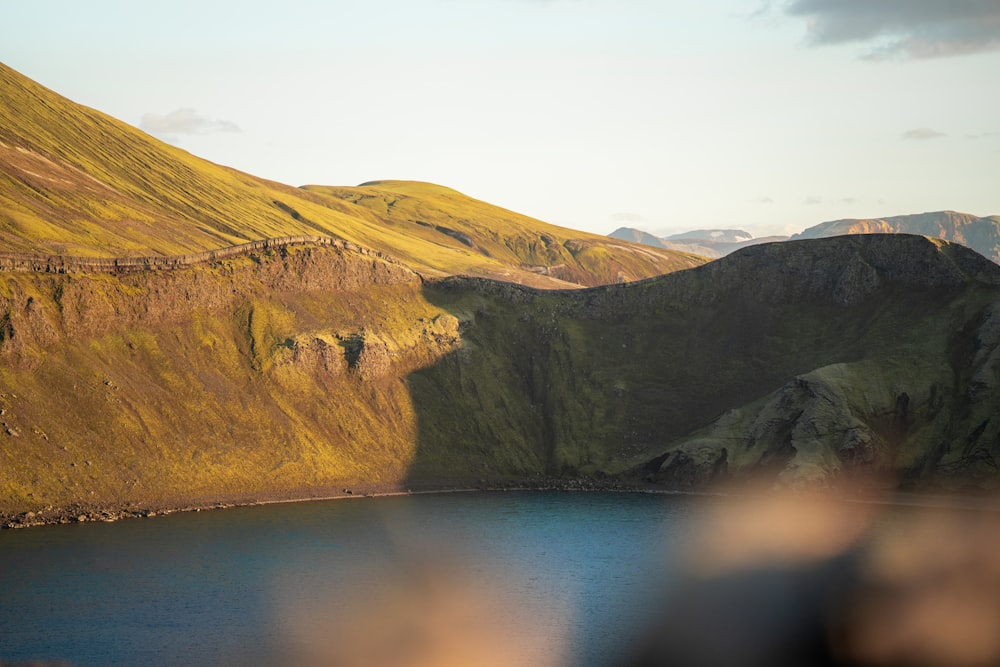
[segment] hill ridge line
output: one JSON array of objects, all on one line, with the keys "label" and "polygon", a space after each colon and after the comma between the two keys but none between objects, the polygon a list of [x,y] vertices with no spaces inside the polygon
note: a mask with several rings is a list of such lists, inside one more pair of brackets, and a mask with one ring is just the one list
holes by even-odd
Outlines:
[{"label": "hill ridge line", "polygon": [[361,246],[345,240],[329,236],[313,235],[290,235],[259,240],[197,253],[167,256],[129,257],[89,257],[16,253],[0,253],[0,272],[65,274],[70,273],[95,273],[104,272],[119,273],[170,270],[210,263],[217,261],[247,256],[260,251],[285,249],[292,246],[313,245],[338,248],[403,266],[400,261],[384,253]]}]

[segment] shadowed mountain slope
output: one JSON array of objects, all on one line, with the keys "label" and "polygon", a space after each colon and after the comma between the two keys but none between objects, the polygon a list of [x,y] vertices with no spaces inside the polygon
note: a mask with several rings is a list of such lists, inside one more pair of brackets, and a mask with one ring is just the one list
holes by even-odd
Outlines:
[{"label": "shadowed mountain slope", "polygon": [[551,225],[495,207],[435,185],[396,182],[360,188],[294,188],[216,165],[156,140],[138,130],[94,110],[77,105],[0,64],[0,252],[107,257],[186,254],[268,238],[296,235],[329,235],[399,257],[414,269],[430,275],[464,274],[486,276],[543,287],[561,287],[638,279],[696,265],[705,260],[669,251],[657,251]]},{"label": "shadowed mountain slope", "polygon": [[877,235],[753,246],[699,268],[627,286],[595,289],[575,294],[548,294],[482,281],[455,280],[428,286],[428,298],[458,317],[464,345],[443,361],[416,373],[410,381],[419,414],[435,415],[445,405],[465,419],[439,422],[424,418],[413,477],[542,473],[550,475],[619,475],[686,487],[758,473],[792,484],[827,484],[850,472],[882,475],[887,485],[994,487],[998,481],[996,461],[1000,453],[1000,398],[997,394],[1000,267],[963,247],[920,237]]}]

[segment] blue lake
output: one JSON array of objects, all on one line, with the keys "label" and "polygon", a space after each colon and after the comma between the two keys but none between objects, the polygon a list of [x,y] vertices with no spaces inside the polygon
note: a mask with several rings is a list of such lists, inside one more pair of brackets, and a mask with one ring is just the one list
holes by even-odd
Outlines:
[{"label": "blue lake", "polygon": [[618,493],[498,492],[415,495],[261,506],[98,524],[76,524],[0,532],[0,661],[61,660],[80,667],[103,666],[392,664],[396,656],[427,653],[427,664],[611,665],[618,661],[642,625],[652,598],[671,588],[671,553],[683,540],[696,502],[689,497]]}]

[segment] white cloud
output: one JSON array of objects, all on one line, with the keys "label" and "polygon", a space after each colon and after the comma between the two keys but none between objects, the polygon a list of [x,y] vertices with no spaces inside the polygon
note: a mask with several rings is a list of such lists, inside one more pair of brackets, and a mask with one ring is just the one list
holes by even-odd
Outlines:
[{"label": "white cloud", "polygon": [[803,204],[808,205],[818,205],[822,203],[822,198],[818,196],[814,195],[810,195],[803,200]]},{"label": "white cloud", "polygon": [[236,123],[226,120],[214,120],[198,114],[194,108],[180,108],[163,115],[147,113],[142,116],[140,128],[153,134],[170,136],[175,135],[186,135],[207,134],[231,132],[241,132],[240,128]]},{"label": "white cloud", "polygon": [[925,127],[908,130],[901,135],[904,140],[927,140],[947,136],[944,132]]},{"label": "white cloud", "polygon": [[788,14],[806,18],[810,42],[816,45],[851,43],[866,43],[871,47],[864,57],[873,60],[896,58],[912,59],[944,57],[1000,50],[1000,3],[995,0],[792,0],[785,9]]},{"label": "white cloud", "polygon": [[611,216],[612,220],[619,222],[641,222],[646,219],[640,214],[631,212],[617,212]]}]

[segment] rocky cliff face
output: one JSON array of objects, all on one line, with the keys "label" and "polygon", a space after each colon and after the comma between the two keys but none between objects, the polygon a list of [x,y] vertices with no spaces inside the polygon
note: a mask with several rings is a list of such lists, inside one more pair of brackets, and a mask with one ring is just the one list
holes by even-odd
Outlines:
[{"label": "rocky cliff face", "polygon": [[161,270],[75,270],[63,274],[7,273],[0,276],[0,512],[79,504],[183,505],[200,500],[250,498],[355,485],[392,485],[404,477],[412,454],[416,416],[400,379],[458,346],[457,320],[422,299],[420,277],[400,264],[344,244],[290,245],[245,249],[226,258]]},{"label": "rocky cliff face", "polygon": [[[684,488],[758,473],[783,484],[828,484],[848,474],[880,475],[884,484],[976,488],[995,486],[1000,427],[993,418],[1000,406],[992,388],[997,378],[995,317],[1000,271],[997,266],[961,246],[909,236],[859,236],[752,247],[706,266],[625,287],[592,289],[574,296],[543,294],[486,283],[439,285],[430,290],[432,300],[454,313],[463,324],[463,351],[417,374],[413,382],[433,384],[466,414],[481,414],[455,439],[442,424],[413,469],[446,465],[450,452],[461,451],[465,461],[482,458],[482,469],[515,471],[525,460],[550,474],[626,475]],[[513,360],[498,371],[496,357]]]}]

